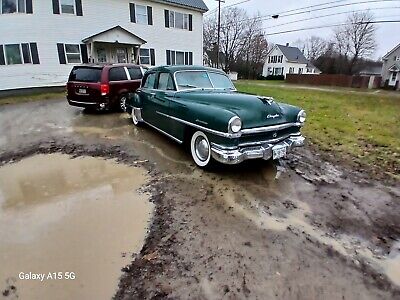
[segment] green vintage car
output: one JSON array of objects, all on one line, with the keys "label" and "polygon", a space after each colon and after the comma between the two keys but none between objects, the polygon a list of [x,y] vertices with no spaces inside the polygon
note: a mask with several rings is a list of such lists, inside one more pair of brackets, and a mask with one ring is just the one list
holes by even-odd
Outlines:
[{"label": "green vintage car", "polygon": [[138,126],[144,123],[164,134],[179,143],[185,143],[189,146],[194,162],[200,167],[206,167],[215,161],[225,164],[237,164],[248,159],[278,159],[283,157],[295,147],[303,146],[305,140],[300,131],[306,119],[305,111],[294,106],[276,102],[273,98],[245,94],[237,92],[229,77],[221,70],[199,66],[162,66],[148,70],[144,75],[141,86],[136,92],[129,95],[126,107],[132,118],[134,124]]}]

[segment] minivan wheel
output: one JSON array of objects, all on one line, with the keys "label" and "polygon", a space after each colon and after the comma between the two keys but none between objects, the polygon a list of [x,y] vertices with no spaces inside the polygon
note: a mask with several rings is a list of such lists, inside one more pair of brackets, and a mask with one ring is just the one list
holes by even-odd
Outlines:
[{"label": "minivan wheel", "polygon": [[126,105],[127,97],[126,95],[122,95],[119,100],[119,108],[122,112],[126,112]]},{"label": "minivan wheel", "polygon": [[204,133],[200,131],[196,131],[192,136],[190,146],[191,154],[194,161],[199,167],[203,168],[207,167],[211,164],[212,160],[211,153],[211,148],[210,143],[207,137]]}]

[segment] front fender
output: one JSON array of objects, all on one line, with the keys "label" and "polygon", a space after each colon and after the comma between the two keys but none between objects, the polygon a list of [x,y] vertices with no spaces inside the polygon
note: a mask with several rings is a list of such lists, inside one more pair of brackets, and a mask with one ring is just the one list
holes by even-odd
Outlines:
[{"label": "front fender", "polygon": [[227,134],[228,132],[228,123],[231,118],[236,115],[234,112],[218,107],[200,103],[194,103],[192,102],[186,103],[183,101],[175,101],[171,103],[170,111],[173,117],[184,120],[185,121],[205,128],[214,131]]},{"label": "front fender", "polygon": [[128,94],[128,97],[126,105],[130,107],[130,108],[135,107],[139,108],[142,107],[141,99],[140,98],[138,93],[136,92],[132,92]]}]

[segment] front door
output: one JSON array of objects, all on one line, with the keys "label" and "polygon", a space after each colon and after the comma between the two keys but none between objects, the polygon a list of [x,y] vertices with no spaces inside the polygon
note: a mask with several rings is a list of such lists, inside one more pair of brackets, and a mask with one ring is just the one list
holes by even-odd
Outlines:
[{"label": "front door", "polygon": [[391,72],[391,74],[389,80],[389,86],[395,86],[396,84],[397,79],[398,75],[399,72]]},{"label": "front door", "polygon": [[127,49],[125,48],[117,48],[116,51],[116,62],[119,63],[126,63],[128,62],[128,58]]},{"label": "front door", "polygon": [[142,105],[142,113],[144,120],[161,130],[167,133],[171,132],[170,131],[170,119],[168,118],[169,98],[172,91],[162,89],[161,85],[159,89],[159,80],[158,73],[149,73],[145,79],[144,84],[140,90],[139,95],[141,99]]}]

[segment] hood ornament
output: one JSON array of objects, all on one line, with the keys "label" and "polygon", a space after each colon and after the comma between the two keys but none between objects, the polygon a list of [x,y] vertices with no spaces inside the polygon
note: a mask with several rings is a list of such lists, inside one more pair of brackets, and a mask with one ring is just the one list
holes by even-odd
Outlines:
[{"label": "hood ornament", "polygon": [[257,97],[265,104],[272,105],[274,103],[274,99],[271,97]]}]

